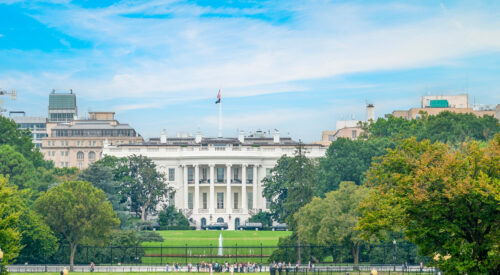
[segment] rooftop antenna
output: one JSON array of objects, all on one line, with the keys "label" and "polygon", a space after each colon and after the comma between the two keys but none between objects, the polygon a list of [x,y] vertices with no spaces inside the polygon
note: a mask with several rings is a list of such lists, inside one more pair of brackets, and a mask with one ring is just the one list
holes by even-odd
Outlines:
[{"label": "rooftop antenna", "polygon": [[[0,89],[0,96],[3,95],[9,95],[11,96],[11,100],[16,100],[17,96],[17,92],[14,89],[9,92],[6,90]],[[2,113],[7,111],[7,110],[2,108],[3,101],[1,99],[0,102],[0,115],[2,115]]]}]

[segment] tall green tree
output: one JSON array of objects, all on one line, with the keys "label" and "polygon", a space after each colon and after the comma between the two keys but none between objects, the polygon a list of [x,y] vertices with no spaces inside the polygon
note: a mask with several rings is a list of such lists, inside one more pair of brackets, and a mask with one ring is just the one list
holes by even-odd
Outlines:
[{"label": "tall green tree", "polygon": [[121,211],[126,210],[126,206],[124,205],[122,197],[120,194],[120,183],[114,180],[113,170],[111,167],[103,165],[101,162],[96,162],[91,165],[86,169],[82,171],[78,176],[78,180],[91,182],[93,186],[98,188],[104,191],[108,200],[109,200],[113,207],[113,211]]},{"label": "tall green tree", "polygon": [[60,233],[69,244],[70,248],[70,269],[73,270],[75,253],[78,245],[83,244],[96,244],[105,241],[115,227],[119,226],[119,221],[112,209],[111,205],[106,199],[104,192],[94,187],[89,182],[77,181],[72,182],[65,182],[52,188],[37,199],[35,206],[38,212],[43,214],[44,220],[55,232]]},{"label": "tall green tree", "polygon": [[149,213],[155,213],[157,207],[160,202],[164,201],[171,189],[166,182],[165,175],[156,169],[156,164],[149,158],[142,156],[133,155],[124,160],[124,164],[117,169],[120,171],[121,188],[122,195],[129,199],[130,203],[130,210],[134,212],[141,217],[141,220],[146,220]]},{"label": "tall green tree", "polygon": [[5,265],[12,263],[13,261],[18,255],[23,246],[20,243],[22,236],[21,232],[18,226],[19,222],[19,217],[22,213],[19,206],[21,203],[16,186],[8,186],[8,181],[4,176],[0,175],[0,247],[4,253],[4,257],[1,261],[2,265],[2,269],[0,270],[0,274],[6,274]]},{"label": "tall green tree", "polygon": [[324,199],[316,197],[309,203],[301,208],[294,216],[296,221],[296,230],[301,240],[313,244],[330,246],[335,244],[349,246],[354,260],[354,266],[358,268],[360,245],[363,241],[360,231],[356,228],[361,214],[358,209],[361,202],[368,197],[369,191],[367,187],[357,185],[353,182],[342,182],[338,190],[327,193]]},{"label": "tall green tree", "polygon": [[328,192],[333,190],[337,190],[341,182],[346,181],[350,181],[354,182],[358,185],[362,185],[365,180],[365,173],[370,166],[373,158],[384,154],[387,149],[395,146],[395,142],[385,138],[360,139],[354,140],[343,138],[339,138],[331,143],[324,158],[319,159],[318,166],[318,183],[315,195],[322,196]]},{"label": "tall green tree", "polygon": [[264,188],[263,193],[266,200],[270,202],[270,211],[274,219],[280,222],[286,222],[291,229],[294,225],[293,218],[293,214],[312,199],[316,181],[316,164],[314,160],[307,157],[302,145],[299,145],[296,151],[295,156],[291,157],[284,155],[279,159],[276,165],[271,171],[271,175],[263,179]]},{"label": "tall green tree", "polygon": [[0,116],[0,145],[9,145],[22,155],[36,167],[51,166],[43,160],[43,156],[35,146],[32,142],[31,134],[29,130],[20,130],[17,125],[14,121],[6,117]]},{"label": "tall green tree", "polygon": [[18,188],[23,189],[29,188],[34,190],[38,189],[36,185],[37,185],[37,172],[33,165],[30,161],[26,160],[24,156],[9,145],[2,145],[0,148],[0,174],[9,175],[9,183],[18,186]]},{"label": "tall green tree", "polygon": [[370,234],[376,234],[382,230],[401,230],[410,241],[418,245],[422,255],[438,258],[436,263],[442,270],[455,274],[500,274],[500,185],[500,134],[485,148],[480,148],[476,142],[467,143],[456,150],[447,145],[426,140],[419,142],[414,138],[407,140],[372,165],[368,175],[368,185],[374,189],[373,194],[362,204],[363,216],[360,222],[360,228]]}]

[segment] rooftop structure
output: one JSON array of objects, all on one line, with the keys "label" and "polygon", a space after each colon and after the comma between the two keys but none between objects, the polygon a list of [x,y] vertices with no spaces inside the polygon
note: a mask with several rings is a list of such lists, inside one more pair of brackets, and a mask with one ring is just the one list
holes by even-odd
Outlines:
[{"label": "rooftop structure", "polygon": [[47,124],[47,119],[43,117],[26,116],[24,111],[9,111],[9,117],[17,124],[20,129],[28,129],[32,134],[32,140],[36,148],[41,148],[42,144],[42,138],[48,137],[47,136],[46,128]]},{"label": "rooftop structure", "polygon": [[76,95],[72,91],[69,93],[55,93],[55,91],[51,91],[53,92],[49,95],[48,118],[50,122],[68,122],[76,118],[78,113],[77,112]]}]

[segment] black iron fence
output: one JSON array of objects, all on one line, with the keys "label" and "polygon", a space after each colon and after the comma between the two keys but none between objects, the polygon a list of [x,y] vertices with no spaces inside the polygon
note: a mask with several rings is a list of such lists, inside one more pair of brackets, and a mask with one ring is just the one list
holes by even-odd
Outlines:
[{"label": "black iron fence", "polygon": [[[220,248],[216,246],[165,246],[161,245],[152,247],[146,246],[122,247],[106,247],[78,246],[75,256],[75,264],[88,264],[92,262],[101,265],[162,265],[176,263],[180,265],[194,264],[205,262],[215,263],[236,262],[264,264],[275,262],[295,263],[299,262],[306,263],[310,261],[320,265],[354,265],[355,259],[352,247],[338,245],[330,246],[303,245],[299,246],[241,246],[235,245]],[[417,265],[429,262],[430,258],[418,256],[416,246],[410,243],[403,243],[395,245],[387,244],[371,245],[367,244],[359,246],[359,265],[375,264],[390,265]],[[17,258],[17,264],[44,264],[53,265],[69,263],[70,248],[66,245],[60,245],[58,250],[53,255],[27,259]]]}]

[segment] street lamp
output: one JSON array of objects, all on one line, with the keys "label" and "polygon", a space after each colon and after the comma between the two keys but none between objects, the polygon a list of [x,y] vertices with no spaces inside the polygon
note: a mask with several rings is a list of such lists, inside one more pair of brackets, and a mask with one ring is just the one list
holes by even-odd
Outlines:
[{"label": "street lamp", "polygon": [[396,241],[394,238],[393,243],[393,249],[394,247],[393,252],[393,271],[396,271]]}]

